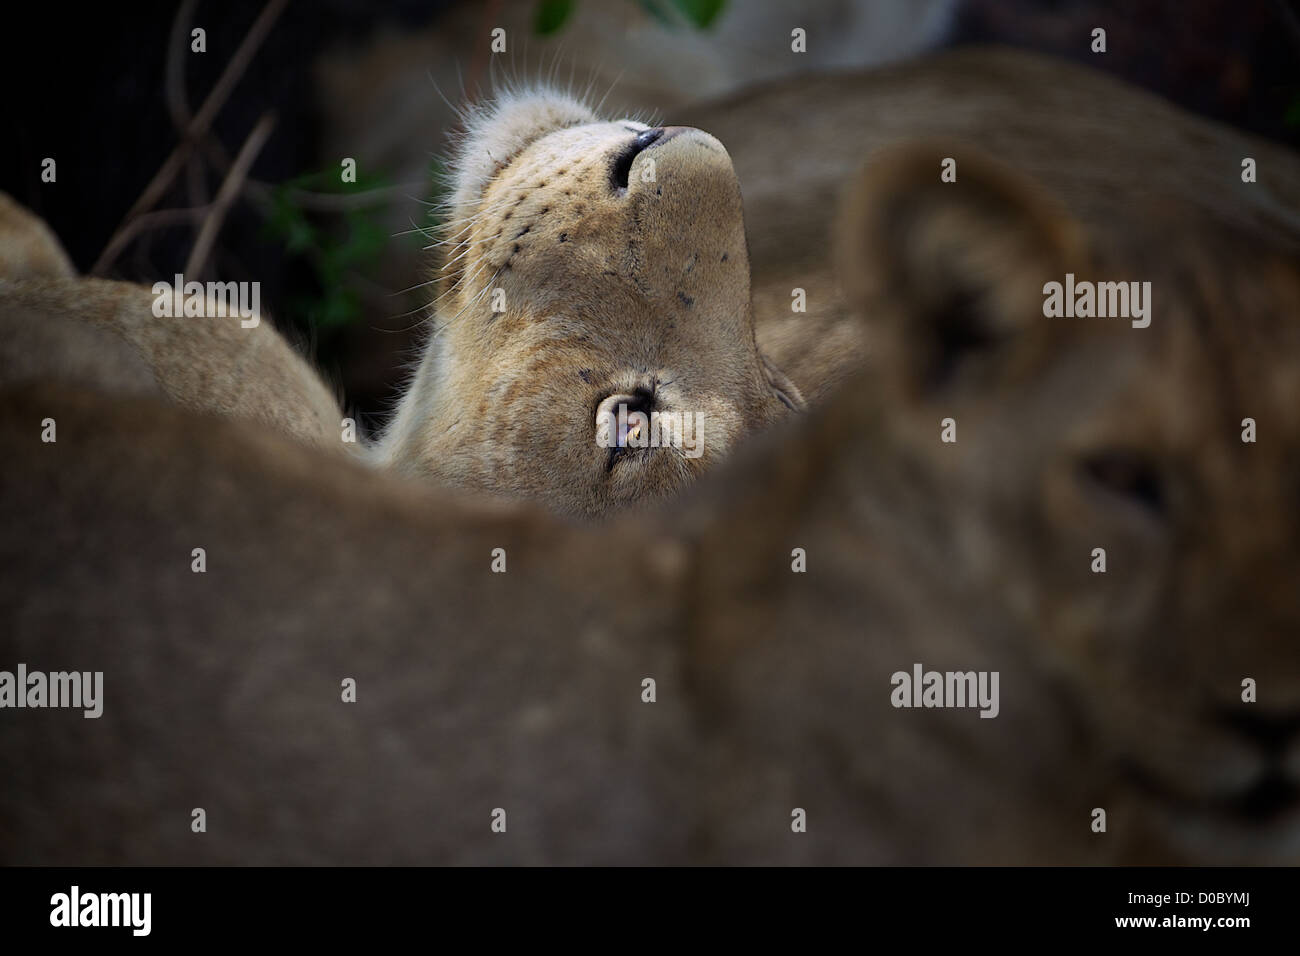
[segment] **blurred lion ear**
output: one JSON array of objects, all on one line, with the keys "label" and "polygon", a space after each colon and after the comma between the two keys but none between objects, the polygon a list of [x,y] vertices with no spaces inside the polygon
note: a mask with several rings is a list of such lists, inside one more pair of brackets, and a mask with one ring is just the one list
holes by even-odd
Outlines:
[{"label": "blurred lion ear", "polygon": [[1043,284],[1062,279],[1066,271],[1085,271],[1082,235],[1066,212],[1029,180],[967,146],[922,142],[885,150],[873,157],[846,189],[834,233],[838,277],[851,307],[873,326],[874,338],[909,385],[922,389],[942,386],[959,374],[971,359],[996,357],[1007,343],[1043,317]]},{"label": "blurred lion ear", "polygon": [[791,410],[801,412],[806,410],[806,403],[798,387],[760,351],[760,357],[764,375],[769,386],[778,399]]},{"label": "blurred lion ear", "polygon": [[20,205],[4,192],[0,192],[0,277],[11,278],[46,277],[74,277],[76,273],[72,262],[48,225],[38,217]]}]

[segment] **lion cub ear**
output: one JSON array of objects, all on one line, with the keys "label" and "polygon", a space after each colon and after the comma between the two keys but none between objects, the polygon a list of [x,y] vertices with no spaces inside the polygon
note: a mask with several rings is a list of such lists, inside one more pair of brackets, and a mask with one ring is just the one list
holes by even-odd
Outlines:
[{"label": "lion cub ear", "polygon": [[1030,181],[964,145],[922,142],[881,151],[848,185],[834,235],[839,279],[849,302],[871,325],[872,347],[887,374],[899,376],[898,385],[912,392],[946,388],[973,375],[1002,376],[1009,372],[1002,364],[1043,327],[1043,286],[1070,271],[1085,271],[1082,234],[1064,210]]}]

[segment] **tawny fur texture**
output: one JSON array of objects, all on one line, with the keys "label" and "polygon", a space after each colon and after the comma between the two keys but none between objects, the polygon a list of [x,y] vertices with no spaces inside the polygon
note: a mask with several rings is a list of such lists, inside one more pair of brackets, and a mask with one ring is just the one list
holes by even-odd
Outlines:
[{"label": "tawny fur texture", "polygon": [[[683,108],[675,119],[707,129],[727,146],[744,190],[758,344],[813,403],[827,394],[873,352],[872,330],[857,322],[832,267],[834,252],[830,230],[845,177],[880,150],[921,137],[940,137],[951,144],[959,183],[964,149],[973,147],[1036,180],[1093,231],[1121,233],[1156,204],[1204,211],[1225,221],[1269,233],[1300,234],[1300,158],[1283,147],[1189,113],[1160,98],[1098,71],[1021,50],[966,48],[862,73],[799,77],[743,92],[718,103]],[[1245,184],[1240,176],[1245,156],[1257,160],[1257,182]],[[807,312],[792,311],[792,289],[804,289]],[[940,156],[928,172],[940,175]]]},{"label": "tawny fur texture", "polygon": [[[268,318],[260,317],[252,328],[245,327],[238,316],[216,317],[215,303],[208,303],[209,317],[156,317],[152,311],[156,297],[150,288],[132,283],[77,277],[71,262],[45,223],[0,192],[0,314],[5,318],[8,335],[0,350],[0,380],[11,384],[32,378],[38,372],[52,378],[74,382],[83,371],[102,385],[114,380],[125,391],[156,388],[177,404],[194,410],[257,422],[276,432],[323,449],[345,451],[339,403],[314,369],[277,331]],[[112,368],[85,358],[99,348],[120,357]]]},{"label": "tawny fur texture", "polygon": [[[756,478],[713,489],[735,509],[722,520],[683,514],[712,538],[697,555],[697,660],[727,692],[706,720],[717,732],[711,803],[718,817],[743,806],[754,818],[718,840],[720,858],[760,862],[780,853],[762,821],[803,802],[808,780],[817,779],[821,811],[835,822],[792,850],[807,860],[862,861],[863,849],[839,827],[851,816],[874,816],[890,833],[874,860],[1003,863],[1295,863],[1300,857],[1300,517],[1296,494],[1300,456],[1300,252],[1294,239],[1185,206],[1128,218],[1122,232],[1090,229],[1044,189],[966,145],[956,184],[935,175],[953,142],[919,142],[877,153],[841,196],[839,224],[832,235],[845,297],[876,346],[875,360],[832,394],[793,450]],[[1000,670],[1004,710],[994,721],[951,710],[894,710],[887,701],[888,670],[907,670],[905,661],[945,670]],[[1042,286],[1068,272],[1085,279],[1140,278],[1153,282],[1154,318],[1144,330],[1123,319],[1047,319]],[[808,548],[808,577],[792,575],[764,543],[775,539]],[[1250,703],[1242,698],[1247,678],[1270,690]],[[1246,417],[1269,438],[1242,442]],[[1108,813],[1106,833],[1091,830],[1096,807]],[[942,421],[952,417],[956,442],[941,442]],[[716,601],[714,596],[744,591],[751,601]],[[1093,570],[1098,547],[1106,549],[1105,573]]]},{"label": "tawny fur texture", "polygon": [[42,220],[16,202],[8,195],[0,192],[0,277],[16,278],[42,276],[57,277],[71,277],[75,275],[75,268],[54,234]]},{"label": "tawny fur texture", "polygon": [[[1300,272],[1294,246],[1197,216],[1133,224],[1128,246],[1100,240],[1024,177],[972,153],[955,185],[930,174],[949,144],[923,143],[879,156],[849,184],[835,237],[846,296],[892,357],[885,373],[858,374],[813,411],[759,437],[668,509],[577,529],[532,504],[491,502],[360,468],[238,423],[201,421],[179,409],[72,387],[0,389],[0,607],[13,609],[0,632],[0,662],[105,671],[104,716],[91,722],[70,711],[16,710],[0,722],[0,764],[17,769],[0,794],[0,858],[5,863],[705,863],[1194,864],[1300,862],[1300,653],[1300,528],[1297,523]],[[1111,320],[1044,319],[1041,286],[1064,273],[1107,277],[1123,267],[1150,278],[1162,299],[1149,329]],[[913,667],[1000,672],[1000,713],[891,707],[891,675]],[[39,441],[42,416],[60,421],[58,444]],[[209,833],[188,831],[191,807],[207,809]],[[1243,444],[1239,420],[1253,415],[1262,440]],[[192,547],[207,547],[208,572],[191,573]],[[1091,573],[1095,546],[1108,549],[1107,574]],[[340,702],[342,678],[357,680],[356,703]],[[945,416],[956,418],[957,442],[938,440]],[[1242,678],[1258,680],[1257,702],[1242,701]],[[790,832],[794,808],[807,812],[807,833]],[[791,572],[792,548],[807,552],[806,572]],[[505,834],[490,829],[496,807],[508,815]],[[1091,830],[1096,808],[1108,813],[1105,833]],[[495,548],[505,551],[506,573],[491,571]]]},{"label": "tawny fur texture", "polygon": [[[754,334],[740,188],[725,148],[702,130],[601,120],[585,105],[560,93],[530,90],[501,95],[488,106],[470,112],[452,164],[452,195],[442,233],[436,307],[423,356],[375,453],[378,462],[403,474],[543,501],[557,512],[584,519],[665,499],[734,450],[746,437],[803,406],[799,392],[759,353]],[[597,413],[625,401],[634,411],[684,415],[698,425],[698,457],[683,445],[612,452],[597,441]]]}]

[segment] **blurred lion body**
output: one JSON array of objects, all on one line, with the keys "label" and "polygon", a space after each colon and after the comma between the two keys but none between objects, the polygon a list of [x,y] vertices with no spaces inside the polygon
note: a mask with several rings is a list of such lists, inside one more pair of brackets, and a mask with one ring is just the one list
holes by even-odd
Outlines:
[{"label": "blurred lion body", "polygon": [[[811,402],[826,394],[872,351],[869,331],[857,323],[835,277],[831,229],[845,178],[881,149],[912,140],[940,138],[953,145],[959,183],[963,147],[975,148],[1036,181],[1104,243],[1159,206],[1203,211],[1219,221],[1270,234],[1300,235],[1300,159],[1287,149],[1185,111],[1152,94],[1092,69],[1026,52],[992,48],[956,50],[866,72],[792,78],[683,110],[678,120],[707,129],[728,147],[743,187],[759,344]],[[1257,182],[1242,182],[1242,160],[1256,159]],[[805,290],[807,313],[791,311],[793,289]]]},{"label": "blurred lion body", "polygon": [[[1036,854],[1020,842],[1045,825],[1043,862],[1293,863],[1300,854],[1300,554],[1300,411],[1300,243],[1273,224],[1220,216],[1200,204],[1168,205],[1102,229],[1079,219],[1051,191],[965,144],[919,141],[876,152],[843,194],[833,243],[843,294],[875,346],[869,360],[826,400],[842,424],[822,432],[855,450],[810,455],[806,472],[787,465],[800,524],[828,530],[840,515],[821,601],[735,608],[704,602],[701,624],[731,680],[739,668],[767,678],[735,683],[760,694],[781,673],[809,721],[802,734],[785,718],[751,737],[755,744],[787,734],[792,764],[807,739],[830,739],[839,721],[886,729],[860,761],[847,746],[820,763],[825,775],[857,774],[861,801],[889,801],[891,824],[923,846],[969,847],[970,831],[987,825],[986,862],[1027,862]],[[916,661],[941,669],[1002,670],[1004,705],[1021,694],[996,720],[927,730],[908,723],[946,719],[887,710],[883,700],[826,680],[779,640],[747,641],[753,633],[847,634],[857,627],[866,641],[896,641],[897,671]],[[1043,287],[1070,273],[1084,279],[1149,280],[1154,293],[1150,326],[1136,329],[1128,318],[1047,318]],[[719,535],[738,544],[728,560],[701,560],[701,568],[761,596],[776,593],[784,575],[733,555],[760,552],[757,531],[745,548],[743,527],[785,510],[757,500]],[[755,784],[740,760],[718,779],[736,783],[718,798],[733,807]],[[960,774],[965,805],[953,806],[939,791]],[[960,154],[958,182],[940,182],[941,161]],[[1023,821],[994,840],[1010,804],[1019,805]],[[1002,732],[1017,724],[1026,750],[1017,753]],[[873,552],[874,565],[846,557],[855,544]],[[1098,808],[1109,815],[1105,832],[1091,830]],[[879,417],[845,409],[848,394]],[[856,583],[877,596],[844,598]],[[954,831],[941,836],[931,826],[952,818]],[[1076,813],[1076,831],[1056,812]],[[786,539],[803,544],[794,524]]]},{"label": "blurred lion body", "polygon": [[[75,384],[86,374],[97,385],[127,392],[157,390],[182,407],[257,422],[292,439],[325,449],[342,449],[339,404],[314,369],[268,322],[257,321],[244,328],[234,316],[160,318],[154,314],[155,295],[149,288],[131,283],[78,277],[70,260],[45,223],[0,192],[0,321],[5,325],[5,342],[0,347],[0,382],[10,385],[37,380],[58,380]],[[217,316],[217,309],[209,307],[206,315]]]},{"label": "blurred lion body", "polygon": [[[131,283],[85,278],[0,279],[0,310],[9,324],[23,320],[44,328],[46,335],[68,335],[70,344],[61,349],[23,349],[23,359],[41,355],[48,363],[68,354],[71,341],[84,335],[81,327],[100,330],[134,351],[162,393],[180,406],[217,415],[252,421],[294,440],[339,453],[350,447],[342,443],[342,414],[337,400],[311,365],[265,320],[250,328],[242,328],[237,317],[194,316],[159,318],[153,314],[154,295],[149,288]],[[11,380],[17,374],[12,366],[0,369],[0,376]]]}]

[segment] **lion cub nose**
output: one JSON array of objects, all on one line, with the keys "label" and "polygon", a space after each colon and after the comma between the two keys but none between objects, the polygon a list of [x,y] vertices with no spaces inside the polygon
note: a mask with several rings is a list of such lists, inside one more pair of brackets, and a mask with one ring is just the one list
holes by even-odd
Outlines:
[{"label": "lion cub nose", "polygon": [[666,126],[651,128],[643,131],[635,138],[632,149],[636,152],[640,152],[652,145],[656,144],[660,145],[684,133],[699,132],[695,128],[686,126]]},{"label": "lion cub nose", "polygon": [[641,132],[636,136],[632,147],[638,152],[645,149],[663,136],[664,132],[664,127],[654,127]]}]

